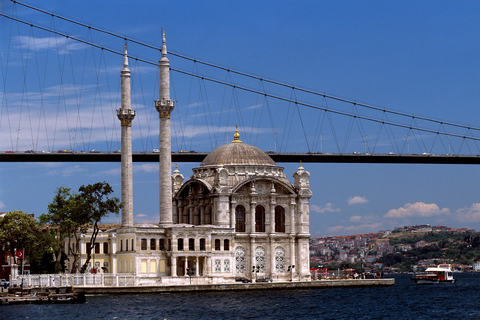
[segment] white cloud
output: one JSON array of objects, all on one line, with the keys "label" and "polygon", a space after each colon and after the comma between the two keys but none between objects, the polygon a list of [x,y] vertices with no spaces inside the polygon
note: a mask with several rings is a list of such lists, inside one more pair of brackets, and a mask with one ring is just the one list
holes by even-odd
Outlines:
[{"label": "white cloud", "polygon": [[153,172],[158,172],[159,170],[159,164],[157,163],[146,163],[144,164],[135,164],[133,167],[134,172],[144,172],[148,173]]},{"label": "white cloud", "polygon": [[97,174],[96,172],[95,175],[103,175],[116,176],[120,176],[121,174],[121,168],[113,168],[109,170],[106,170],[102,171]]},{"label": "white cloud", "polygon": [[440,209],[437,204],[433,203],[429,204],[421,202],[417,202],[412,204],[410,203],[405,204],[403,207],[396,209],[392,209],[387,212],[384,216],[386,218],[394,218],[417,217],[428,217],[442,215],[446,215],[450,214],[450,210],[448,208],[444,208]]},{"label": "white cloud", "polygon": [[57,53],[62,54],[66,54],[73,50],[81,50],[86,49],[87,45],[71,39],[64,37],[47,37],[43,38],[39,37],[19,36],[17,39],[20,47],[30,50],[35,50],[37,51],[50,49],[51,50],[56,50]]},{"label": "white cloud", "polygon": [[3,207],[7,207],[6,206],[3,201],[0,201],[0,209],[5,208]]},{"label": "white cloud", "polygon": [[461,208],[455,211],[454,215],[456,219],[462,222],[480,222],[480,203],[475,203],[469,207]]},{"label": "white cloud", "polygon": [[369,201],[364,197],[359,196],[356,196],[349,198],[348,201],[347,201],[349,205],[352,205],[366,203]]},{"label": "white cloud", "polygon": [[85,169],[78,165],[73,165],[62,169],[63,168],[59,168],[55,170],[50,170],[46,175],[53,176],[70,177],[79,173],[87,171]]},{"label": "white cloud", "polygon": [[362,217],[360,216],[351,216],[349,220],[349,221],[353,222],[357,222],[362,220]]},{"label": "white cloud", "polygon": [[351,233],[353,234],[357,233],[361,233],[376,232],[381,229],[382,229],[383,223],[381,222],[373,222],[375,223],[368,224],[364,224],[356,226],[336,226],[328,228],[327,230],[330,234]]},{"label": "white cloud", "polygon": [[335,207],[335,205],[331,203],[327,203],[327,204],[323,206],[311,205],[310,208],[311,211],[321,213],[333,212],[337,212],[341,211],[340,209]]}]

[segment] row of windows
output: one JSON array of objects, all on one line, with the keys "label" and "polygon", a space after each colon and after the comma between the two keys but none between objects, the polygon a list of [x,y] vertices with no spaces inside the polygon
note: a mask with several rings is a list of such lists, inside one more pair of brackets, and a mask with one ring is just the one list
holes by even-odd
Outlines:
[{"label": "row of windows", "polygon": [[[195,238],[189,238],[187,243],[185,243],[185,239],[179,238],[177,241],[177,250],[182,252],[187,244],[188,246],[188,251],[195,251]],[[202,238],[199,241],[199,251],[206,251],[206,239]],[[141,239],[141,250],[148,250],[148,239]],[[218,251],[221,250],[221,239],[215,239],[214,244],[214,249]],[[225,239],[223,242],[223,250],[228,252],[229,248],[229,239]],[[156,250],[156,239],[150,239],[150,250]],[[165,239],[160,239],[160,245],[159,250],[165,250]]]},{"label": "row of windows", "polygon": [[[146,239],[141,239],[141,250],[157,250],[157,243],[156,239],[150,239],[150,241],[149,241]],[[166,249],[165,244],[165,239],[159,239],[158,245],[158,250],[164,251]],[[149,243],[149,247],[148,245]]]},{"label": "row of windows", "polygon": [[[103,242],[103,254],[109,254],[109,246],[108,242]],[[96,242],[94,246],[94,248],[93,252],[96,254],[100,254],[100,243]],[[86,244],[87,252],[90,251],[91,247],[91,244],[89,243]]]},{"label": "row of windows", "polygon": [[[129,251],[129,240],[127,239],[125,239],[125,242],[122,240],[120,240],[120,250],[118,251],[124,251],[124,246],[123,248],[124,242],[125,244],[125,251]],[[132,239],[130,240],[131,244],[130,250],[133,251],[135,250],[134,243],[134,239]]]},{"label": "row of windows", "polygon": [[[150,239],[150,241],[147,239],[141,239],[141,250],[157,250],[157,243],[156,239]],[[189,237],[188,242],[188,251],[195,251],[195,239]],[[177,251],[183,251],[185,246],[183,237],[177,240]],[[203,237],[199,242],[199,251],[206,251],[206,241]],[[123,251],[123,245],[125,242],[125,251],[128,251],[128,245],[130,241],[126,240],[120,240],[120,250],[118,251]],[[165,243],[165,239],[159,239],[159,245],[158,250],[162,251],[166,250]],[[221,250],[221,239],[215,239],[214,244],[214,250]],[[108,242],[103,242],[103,254],[109,254],[109,246]],[[229,239],[224,239],[223,244],[223,251],[229,251]],[[96,242],[94,246],[94,254],[100,254],[100,243]],[[131,239],[131,250],[134,250],[134,239]],[[91,246],[89,242],[86,245],[87,251],[90,250]]]},{"label": "row of windows", "polygon": [[[241,205],[237,206],[235,211],[236,217],[235,232],[246,232],[246,211],[244,206]],[[255,208],[255,232],[265,232],[265,208],[258,204]],[[285,232],[285,209],[281,206],[275,206],[275,232]]]}]

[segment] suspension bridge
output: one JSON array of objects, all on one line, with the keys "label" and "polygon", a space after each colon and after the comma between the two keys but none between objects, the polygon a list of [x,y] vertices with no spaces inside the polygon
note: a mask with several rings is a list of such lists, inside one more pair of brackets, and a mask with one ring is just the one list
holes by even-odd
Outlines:
[{"label": "suspension bridge", "polygon": [[[235,125],[239,126],[242,141],[263,149],[277,162],[416,163],[480,164],[480,128],[406,113],[348,99],[243,72],[190,57],[175,51],[175,47],[169,47],[172,97],[177,105],[172,115],[172,162],[200,162],[213,149],[232,140]],[[120,162],[120,125],[115,112],[120,106],[120,72],[122,65],[123,47],[127,45],[132,77],[132,106],[137,115],[132,125],[133,141],[133,162],[158,162],[158,114],[154,107],[154,100],[158,99],[158,61],[161,56],[161,47],[78,22],[16,1],[10,13],[0,13],[0,18],[7,27],[0,36],[5,49],[0,54],[0,104],[0,162]],[[35,21],[29,20],[29,16],[37,16]]]}]

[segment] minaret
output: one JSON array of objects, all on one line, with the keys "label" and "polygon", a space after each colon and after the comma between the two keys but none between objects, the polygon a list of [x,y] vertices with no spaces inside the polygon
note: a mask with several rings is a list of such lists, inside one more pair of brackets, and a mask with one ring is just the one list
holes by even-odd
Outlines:
[{"label": "minaret", "polygon": [[172,212],[173,208],[172,201],[172,187],[171,164],[171,143],[170,120],[170,115],[174,108],[174,104],[173,100],[170,100],[169,77],[169,71],[170,67],[167,55],[165,32],[163,33],[162,57],[159,62],[160,74],[160,100],[155,100],[155,109],[159,112],[160,122],[160,140],[159,145],[160,151],[159,155],[160,167],[160,224],[172,224],[173,222]]},{"label": "minaret", "polygon": [[128,65],[127,49],[125,44],[123,64],[123,68],[121,71],[121,109],[117,109],[117,116],[121,123],[121,194],[123,206],[122,209],[122,227],[128,227],[133,226],[133,185],[132,162],[132,148],[131,125],[135,115],[135,111],[131,109],[131,74]]}]

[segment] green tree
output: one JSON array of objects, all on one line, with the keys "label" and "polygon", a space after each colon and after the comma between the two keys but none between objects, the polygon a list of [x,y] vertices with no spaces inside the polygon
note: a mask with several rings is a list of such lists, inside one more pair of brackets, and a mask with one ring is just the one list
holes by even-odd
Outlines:
[{"label": "green tree", "polygon": [[77,234],[82,228],[82,222],[77,220],[79,202],[78,195],[72,194],[70,188],[60,187],[57,190],[53,200],[48,206],[48,214],[43,214],[39,217],[40,223],[48,224],[50,236],[54,239],[51,251],[52,259],[55,265],[54,269],[56,274],[57,273],[62,271],[61,264],[61,257],[64,252],[64,245],[65,239],[68,239],[68,248],[70,253],[74,256],[73,267],[71,272],[75,273],[79,258],[78,250],[75,250],[74,242],[71,238],[76,239],[80,236]]},{"label": "green tree", "polygon": [[71,272],[75,274],[78,270],[80,257],[80,235],[86,233],[91,227],[93,230],[87,248],[87,258],[85,262],[81,267],[80,272],[84,273],[91,259],[91,252],[94,246],[99,230],[98,223],[105,217],[112,213],[118,214],[121,207],[120,199],[109,196],[114,192],[109,184],[105,182],[101,182],[91,185],[81,186],[78,193],[72,194],[69,188],[62,187],[57,189],[57,192],[52,202],[48,207],[48,214],[41,215],[41,222],[50,224],[52,232],[56,234],[55,258],[57,271],[61,267],[60,263],[63,252],[63,244],[67,240],[68,253],[72,255],[74,259],[72,266]]},{"label": "green tree", "polygon": [[83,205],[83,209],[82,212],[84,216],[88,221],[88,224],[93,224],[93,231],[89,242],[90,244],[87,248],[87,258],[81,269],[80,273],[84,273],[91,259],[91,253],[95,246],[96,238],[98,234],[99,230],[98,224],[102,218],[107,216],[111,213],[119,214],[121,206],[120,200],[115,197],[110,198],[110,194],[112,194],[113,190],[109,184],[105,182],[102,183],[97,183],[93,185],[81,186],[79,190]]},{"label": "green tree", "polygon": [[4,247],[4,250],[9,252],[13,256],[15,256],[15,250],[24,250],[24,258],[32,256],[36,248],[35,245],[36,239],[39,232],[39,228],[35,221],[34,217],[28,215],[22,211],[13,211],[6,213],[4,217],[0,219],[0,239],[1,243]]}]

